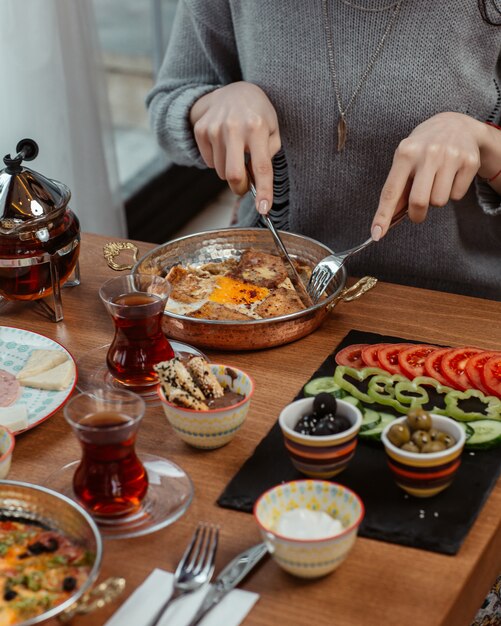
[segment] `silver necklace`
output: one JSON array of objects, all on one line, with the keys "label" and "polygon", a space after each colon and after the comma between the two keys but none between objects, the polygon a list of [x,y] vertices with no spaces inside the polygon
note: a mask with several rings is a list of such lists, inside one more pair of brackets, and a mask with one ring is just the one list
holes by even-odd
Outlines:
[{"label": "silver necklace", "polygon": [[382,12],[390,9],[395,7],[400,2],[394,2],[388,5],[378,8],[370,8],[366,7],[353,3],[348,0],[341,0],[341,2],[347,6],[366,12]]},{"label": "silver necklace", "polygon": [[334,49],[333,40],[329,17],[328,6],[328,0],[322,0],[323,6],[323,13],[328,53],[329,65],[339,113],[339,119],[337,127],[338,138],[337,151],[341,152],[345,146],[347,134],[347,128],[346,115],[359,93],[368,76],[372,70],[379,55],[390,32],[395,23],[401,7],[403,0],[399,0],[394,6],[393,12],[384,33],[379,42],[353,93],[344,107],[342,103],[334,59]]}]

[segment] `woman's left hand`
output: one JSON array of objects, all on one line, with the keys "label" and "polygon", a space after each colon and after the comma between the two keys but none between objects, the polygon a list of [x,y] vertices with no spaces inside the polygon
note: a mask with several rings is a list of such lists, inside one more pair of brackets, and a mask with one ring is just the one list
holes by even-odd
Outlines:
[{"label": "woman's left hand", "polygon": [[444,112],[436,115],[417,126],[407,138],[401,141],[394,155],[392,166],[382,190],[379,205],[372,224],[371,232],[374,240],[378,240],[386,234],[393,214],[407,204],[409,217],[413,222],[420,223],[426,218],[430,205],[438,207],[446,205],[449,200],[459,200],[465,195],[481,165],[481,151],[486,132],[486,125],[466,115],[452,112]]}]

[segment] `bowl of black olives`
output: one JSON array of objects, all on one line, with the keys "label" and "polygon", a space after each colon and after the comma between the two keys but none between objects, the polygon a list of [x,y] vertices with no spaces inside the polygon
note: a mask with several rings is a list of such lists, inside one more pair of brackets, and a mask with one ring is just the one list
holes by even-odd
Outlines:
[{"label": "bowl of black olives", "polygon": [[283,409],[279,417],[279,424],[283,434],[285,446],[293,464],[301,473],[314,478],[331,478],[345,469],[355,452],[362,419],[361,411],[351,404],[339,399],[328,393],[321,393],[316,396],[294,401]]},{"label": "bowl of black olives", "polygon": [[450,485],[459,467],[465,442],[465,430],[456,422],[448,417],[428,413],[422,409],[417,408],[411,410],[407,416],[395,420],[387,425],[381,436],[387,456],[388,465],[398,486],[411,495],[418,497],[429,497],[438,494]]}]

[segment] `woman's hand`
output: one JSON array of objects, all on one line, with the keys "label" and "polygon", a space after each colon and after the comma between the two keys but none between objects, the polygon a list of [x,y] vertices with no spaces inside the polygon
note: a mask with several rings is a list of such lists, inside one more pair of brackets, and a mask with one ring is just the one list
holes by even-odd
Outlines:
[{"label": "woman's hand", "polygon": [[267,96],[258,86],[245,82],[238,82],[220,88],[202,97],[195,102],[190,112],[190,120],[201,155],[208,166],[215,169],[220,178],[227,181],[231,189],[238,195],[243,195],[248,190],[249,184],[245,166],[245,154],[250,156],[257,194],[256,199],[256,207],[260,213],[268,213],[273,201],[273,171],[271,158],[279,151],[281,144],[277,116],[274,108]]},{"label": "woman's hand", "polygon": [[[492,171],[492,165],[496,159],[496,150],[490,146],[494,136],[491,131],[500,132],[466,115],[450,112],[435,115],[421,124],[405,139],[399,145],[394,155],[393,163],[381,193],[379,205],[373,221],[371,231],[373,239],[377,241],[386,234],[392,215],[408,203],[409,218],[416,223],[422,222],[426,217],[430,205],[439,207],[446,205],[449,200],[459,200],[464,196],[480,168]],[[490,163],[484,163],[482,152],[486,153],[485,160]],[[497,142],[501,147],[501,134]],[[501,152],[499,152],[499,163],[501,163]]]}]

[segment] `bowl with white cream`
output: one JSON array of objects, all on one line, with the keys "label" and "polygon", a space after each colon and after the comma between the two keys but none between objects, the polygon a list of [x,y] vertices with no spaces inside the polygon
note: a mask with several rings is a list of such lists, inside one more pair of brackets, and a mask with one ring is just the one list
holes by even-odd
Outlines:
[{"label": "bowl with white cream", "polygon": [[297,480],[278,485],[261,495],[254,505],[254,515],[264,541],[277,564],[286,571],[296,576],[304,578],[314,578],[323,576],[333,571],[344,561],[354,544],[360,524],[364,516],[364,506],[360,498],[351,490],[339,484],[321,480]]}]

